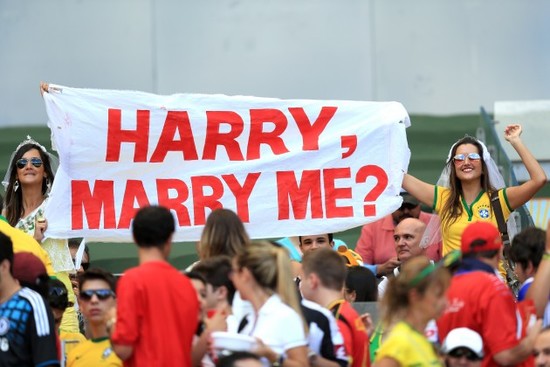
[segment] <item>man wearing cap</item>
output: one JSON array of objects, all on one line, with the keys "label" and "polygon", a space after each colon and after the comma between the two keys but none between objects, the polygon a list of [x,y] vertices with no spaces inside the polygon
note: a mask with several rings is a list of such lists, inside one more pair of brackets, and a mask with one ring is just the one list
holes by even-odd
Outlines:
[{"label": "man wearing cap", "polygon": [[476,331],[463,327],[451,330],[445,339],[442,346],[442,351],[445,355],[446,367],[479,367],[483,358],[483,342],[481,337]]},{"label": "man wearing cap", "polygon": [[13,274],[14,255],[11,239],[6,235],[0,232],[0,366],[59,366],[54,321],[52,313],[44,298],[33,290],[21,286]]},{"label": "man wearing cap", "polygon": [[[394,232],[396,225],[405,218],[417,218],[427,225],[433,219],[438,226],[439,222],[437,216],[433,214],[426,213],[421,210],[419,201],[410,194],[403,192],[401,195],[403,199],[401,207],[391,214],[375,222],[364,225],[357,243],[355,250],[362,258],[365,264],[370,264],[375,265],[376,275],[381,276],[389,274],[400,264],[395,251]],[[430,242],[436,242],[428,246],[426,254],[432,261],[438,261],[441,257],[441,240],[438,238]]]},{"label": "man wearing cap", "polygon": [[480,334],[484,342],[484,349],[483,366],[519,365],[532,355],[535,337],[541,326],[540,320],[531,328],[526,333],[522,326],[518,324],[517,314],[518,310],[512,293],[505,284],[495,273],[502,255],[502,243],[499,231],[491,222],[474,222],[466,227],[461,237],[461,250],[463,254],[463,259],[453,277],[447,293],[448,306],[444,313],[437,322],[440,338],[444,340],[453,328],[466,327]]}]

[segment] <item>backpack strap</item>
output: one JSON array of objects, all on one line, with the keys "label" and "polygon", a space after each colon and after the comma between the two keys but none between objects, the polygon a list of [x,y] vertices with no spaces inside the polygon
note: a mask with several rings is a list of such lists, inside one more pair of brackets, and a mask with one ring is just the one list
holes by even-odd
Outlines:
[{"label": "backpack strap", "polygon": [[499,199],[499,191],[493,191],[490,198],[492,208],[496,218],[498,226],[498,229],[501,235],[502,240],[504,247],[507,247],[510,243],[506,222],[505,222],[503,213],[501,203]]}]

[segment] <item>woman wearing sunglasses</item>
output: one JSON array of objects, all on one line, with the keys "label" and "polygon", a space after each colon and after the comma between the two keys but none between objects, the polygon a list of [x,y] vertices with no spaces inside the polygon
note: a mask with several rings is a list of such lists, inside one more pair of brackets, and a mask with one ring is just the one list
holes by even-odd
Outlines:
[{"label": "woman wearing sunglasses", "polygon": [[[433,208],[440,216],[443,241],[443,255],[460,248],[460,240],[463,230],[470,222],[479,221],[490,221],[497,226],[497,221],[490,202],[490,197],[493,192],[497,192],[505,220],[509,218],[511,212],[524,204],[533,197],[538,190],[546,183],[546,176],[542,168],[520,138],[522,131],[521,125],[516,124],[506,126],[504,133],[504,137],[512,146],[518,154],[529,174],[529,180],[517,186],[506,187],[497,167],[484,144],[475,138],[467,136],[456,142],[452,147],[444,170],[437,185],[431,185],[406,173],[403,182],[403,188],[425,204]],[[509,234],[513,228],[509,223]],[[426,232],[430,233],[430,224]]]},{"label": "woman wearing sunglasses", "polygon": [[[48,200],[48,194],[54,179],[54,168],[57,164],[57,158],[51,154],[41,145],[27,135],[27,139],[20,143],[12,155],[3,184],[6,192],[4,209],[3,214],[11,225],[34,237],[47,252],[52,262],[56,277],[63,282],[69,291],[69,301],[75,303],[75,298],[69,278],[69,272],[75,270],[69,250],[67,240],[61,239],[44,238],[44,232],[47,227],[47,221],[44,215],[44,209]],[[64,315],[61,329],[68,332],[78,332],[78,323],[74,307],[68,307]]]}]

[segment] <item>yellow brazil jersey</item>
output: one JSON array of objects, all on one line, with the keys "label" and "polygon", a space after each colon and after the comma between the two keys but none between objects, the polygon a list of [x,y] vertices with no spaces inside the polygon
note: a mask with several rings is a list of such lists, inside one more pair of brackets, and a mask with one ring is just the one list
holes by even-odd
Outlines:
[{"label": "yellow brazil jersey", "polygon": [[[461,196],[462,209],[462,213],[460,217],[449,225],[442,224],[441,229],[443,241],[442,255],[445,255],[453,250],[460,250],[461,244],[461,235],[468,224],[478,221],[487,221],[491,222],[498,227],[496,217],[493,212],[488,194],[482,191],[469,206]],[[450,189],[439,186],[435,186],[434,203],[433,209],[440,215],[445,202],[449,199]],[[506,189],[501,189],[498,193],[504,218],[506,221],[512,211],[510,207],[506,194]]]},{"label": "yellow brazil jersey", "polygon": [[103,367],[101,366],[117,367],[122,366],[122,362],[116,355],[111,346],[110,340],[107,338],[102,338],[98,339],[94,339],[88,340],[79,344],[70,351],[67,358],[67,367],[81,367],[94,366]]},{"label": "yellow brazil jersey", "polygon": [[385,357],[394,359],[402,366],[417,367],[424,366],[443,366],[432,345],[422,334],[415,330],[405,322],[402,321],[397,323],[391,331],[387,338],[381,345],[376,354],[376,358],[375,362],[380,360]]}]

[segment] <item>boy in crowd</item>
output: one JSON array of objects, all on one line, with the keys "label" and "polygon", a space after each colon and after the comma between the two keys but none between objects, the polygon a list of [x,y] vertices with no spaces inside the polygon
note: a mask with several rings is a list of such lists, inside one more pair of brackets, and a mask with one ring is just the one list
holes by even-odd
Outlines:
[{"label": "boy in crowd", "polygon": [[139,209],[132,222],[132,233],[138,248],[139,266],[126,271],[119,281],[117,292],[117,317],[111,320],[113,324],[111,338],[113,349],[124,362],[124,366],[153,366],[176,365],[184,367],[190,367],[192,342],[197,328],[199,307],[196,292],[189,279],[167,262],[171,249],[173,235],[175,231],[175,220],[169,209],[159,206],[150,206]]},{"label": "boy in crowd", "polygon": [[305,254],[302,261],[304,276],[300,285],[304,298],[327,307],[334,315],[343,338],[346,351],[351,360],[350,367],[364,367],[369,365],[368,336],[363,322],[360,317],[350,304],[343,299],[343,291],[347,270],[343,259],[338,253],[329,248],[320,248]]},{"label": "boy in crowd", "polygon": [[59,361],[57,353],[57,343],[53,315],[44,298],[36,292],[26,287],[21,287],[18,281],[13,274],[14,253],[11,239],[5,234],[0,232],[0,360],[3,366],[59,366]]},{"label": "boy in crowd", "polygon": [[107,313],[116,305],[115,290],[115,279],[113,275],[100,269],[92,268],[79,275],[79,299],[80,309],[83,315],[88,321],[88,325],[91,336],[91,339],[81,343],[75,347],[69,352],[67,360],[67,367],[73,367],[98,366],[122,366],[122,362],[113,351],[108,336]]}]

